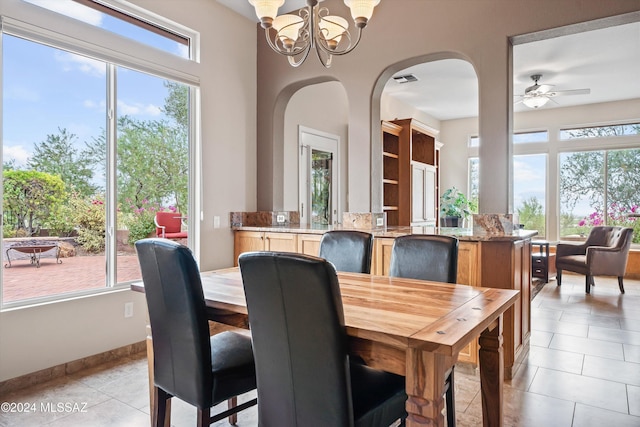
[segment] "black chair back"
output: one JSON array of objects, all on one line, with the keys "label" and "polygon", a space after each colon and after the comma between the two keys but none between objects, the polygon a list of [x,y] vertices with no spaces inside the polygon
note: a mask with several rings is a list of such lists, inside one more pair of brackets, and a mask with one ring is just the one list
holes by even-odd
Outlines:
[{"label": "black chair back", "polygon": [[396,238],[392,250],[390,265],[390,276],[451,283],[456,283],[457,277],[458,242],[456,238],[449,236],[425,235],[404,235]]},{"label": "black chair back", "polygon": [[326,232],[323,236],[320,245],[320,249],[319,256],[331,262],[335,267],[337,271],[363,273],[369,274],[371,269],[371,262],[373,243],[373,235],[369,233],[353,230],[337,230]]},{"label": "black chair back", "polygon": [[290,253],[254,252],[240,255],[239,264],[242,275],[252,334],[258,389],[260,426],[351,426],[353,418],[349,380],[349,363],[342,302],[336,272],[332,264],[320,258]]},{"label": "black chair back", "polygon": [[154,381],[157,387],[199,408],[208,408],[212,406],[212,396],[213,380],[209,331],[204,298],[198,266],[189,248],[170,240],[154,238],[140,240],[135,243],[143,279],[153,337],[152,341],[155,361],[154,368]]}]

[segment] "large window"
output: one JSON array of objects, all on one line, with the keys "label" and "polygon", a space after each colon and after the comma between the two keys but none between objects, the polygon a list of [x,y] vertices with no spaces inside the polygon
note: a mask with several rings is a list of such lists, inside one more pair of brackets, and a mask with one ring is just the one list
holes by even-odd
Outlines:
[{"label": "large window", "polygon": [[514,205],[515,209],[518,214],[520,223],[524,224],[524,228],[530,230],[538,230],[538,238],[545,238],[546,234],[546,170],[546,155],[540,154],[536,155],[521,155],[515,156],[513,161],[514,165]]},{"label": "large window", "polygon": [[564,153],[560,154],[560,185],[561,215],[560,234],[561,238],[583,237],[588,234],[591,227],[601,225],[622,225],[635,228],[634,243],[640,243],[640,223],[633,217],[629,217],[630,213],[640,213],[640,173],[640,149],[625,149],[623,150],[591,151]]},{"label": "large window", "polygon": [[[554,132],[545,131],[519,132],[514,134],[513,179],[514,209],[525,228],[539,231],[537,237],[552,240],[584,240],[594,225],[620,225],[635,228],[634,243],[640,243],[640,219],[634,215],[640,214],[640,141],[637,137],[640,133],[640,126],[636,123],[622,125],[610,125],[588,126],[559,129]],[[477,195],[479,180],[478,171],[479,161],[474,150],[469,149],[469,191],[471,198]]]},{"label": "large window", "polygon": [[[97,47],[95,53],[87,55],[87,43],[76,53],[66,36],[57,48],[55,36],[40,40],[40,30],[32,32],[30,26],[12,22],[2,28],[2,139],[3,147],[2,248],[3,259],[1,301],[3,305],[30,302],[43,298],[56,298],[79,292],[91,292],[141,279],[133,244],[138,239],[155,235],[154,217],[157,211],[172,211],[184,224],[184,231],[194,231],[187,223],[192,204],[189,187],[192,146],[189,101],[193,85],[184,83],[186,73],[175,70],[176,79],[171,78],[172,71],[162,66],[154,73],[154,62],[144,62],[144,53],[129,62],[123,54],[103,58],[105,50]],[[119,65],[116,57],[123,57],[129,66]],[[130,63],[141,63],[144,70],[135,70]],[[152,50],[151,55],[170,55]]]}]

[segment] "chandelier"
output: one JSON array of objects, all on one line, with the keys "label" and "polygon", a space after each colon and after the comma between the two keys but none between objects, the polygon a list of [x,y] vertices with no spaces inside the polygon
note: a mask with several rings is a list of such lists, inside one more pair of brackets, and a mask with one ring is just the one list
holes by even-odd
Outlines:
[{"label": "chandelier", "polygon": [[349,24],[347,20],[339,16],[329,15],[329,10],[325,7],[320,7],[319,3],[325,0],[306,0],[307,6],[299,11],[299,15],[291,14],[277,15],[278,8],[283,5],[285,0],[248,0],[254,8],[264,30],[268,44],[276,52],[288,57],[290,65],[297,67],[305,61],[310,52],[314,47],[320,61],[326,69],[330,67],[333,55],[343,55],[352,51],[359,43],[362,31],[366,26],[380,0],[343,0],[350,9],[357,31],[354,39],[348,30]]}]

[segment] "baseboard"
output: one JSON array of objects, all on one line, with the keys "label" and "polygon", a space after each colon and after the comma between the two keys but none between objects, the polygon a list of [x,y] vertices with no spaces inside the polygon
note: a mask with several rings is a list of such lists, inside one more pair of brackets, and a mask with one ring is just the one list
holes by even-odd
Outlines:
[{"label": "baseboard", "polygon": [[80,359],[55,366],[0,382],[0,395],[4,395],[8,393],[68,375],[112,361],[127,357],[141,354],[146,358],[146,341],[142,341],[137,343],[132,344]]}]

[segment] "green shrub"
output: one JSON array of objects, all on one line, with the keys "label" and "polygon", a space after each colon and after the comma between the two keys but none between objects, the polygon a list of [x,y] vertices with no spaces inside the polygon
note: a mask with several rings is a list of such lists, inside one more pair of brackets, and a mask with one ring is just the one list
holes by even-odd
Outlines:
[{"label": "green shrub", "polygon": [[73,220],[78,228],[78,236],[77,241],[87,252],[94,253],[99,253],[105,250],[105,237],[106,211],[103,196],[97,196],[92,199],[87,199],[73,198],[71,201],[74,216]]},{"label": "green shrub", "polygon": [[[146,238],[153,233],[156,227],[155,226],[154,220],[156,212],[161,212],[167,210],[175,210],[175,208],[170,207],[166,209],[161,205],[159,203],[151,202],[145,199],[140,207],[133,205],[130,206],[131,212],[127,216],[125,223],[129,231],[128,243],[132,245],[138,240]],[[127,201],[131,203],[128,199]]]}]

